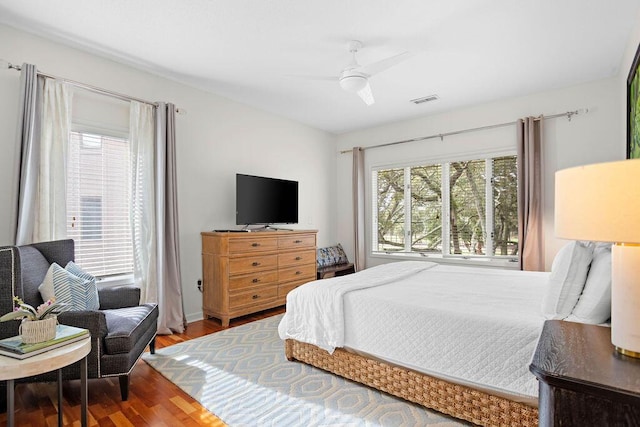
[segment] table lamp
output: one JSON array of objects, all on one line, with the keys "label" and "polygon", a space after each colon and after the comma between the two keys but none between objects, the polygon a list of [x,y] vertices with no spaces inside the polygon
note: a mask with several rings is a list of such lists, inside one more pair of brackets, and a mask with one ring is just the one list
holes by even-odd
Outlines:
[{"label": "table lamp", "polygon": [[612,276],[611,337],[612,343],[618,352],[631,357],[640,358],[640,159],[634,159],[575,167],[555,172],[555,235],[560,238],[606,242],[612,242]]}]

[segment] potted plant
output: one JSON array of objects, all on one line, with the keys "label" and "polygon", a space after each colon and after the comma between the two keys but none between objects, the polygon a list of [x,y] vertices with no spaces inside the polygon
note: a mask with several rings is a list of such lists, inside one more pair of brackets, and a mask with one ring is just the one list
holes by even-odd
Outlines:
[{"label": "potted plant", "polygon": [[17,296],[13,298],[15,305],[15,310],[0,317],[0,322],[23,319],[19,329],[20,335],[24,343],[31,344],[46,341],[55,338],[56,332],[57,318],[55,314],[60,311],[61,305],[55,302],[55,298],[48,300],[34,309],[31,305],[25,303]]}]

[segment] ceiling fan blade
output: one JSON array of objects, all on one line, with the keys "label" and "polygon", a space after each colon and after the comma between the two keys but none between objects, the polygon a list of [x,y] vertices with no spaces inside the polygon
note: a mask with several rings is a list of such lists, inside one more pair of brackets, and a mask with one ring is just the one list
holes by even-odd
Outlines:
[{"label": "ceiling fan blade", "polygon": [[410,57],[414,55],[410,52],[404,52],[397,55],[375,62],[371,64],[359,67],[356,71],[372,76],[381,72],[397,64],[410,58]]},{"label": "ceiling fan blade", "polygon": [[365,102],[367,106],[369,106],[375,103],[375,102],[371,88],[369,82],[367,82],[367,83],[364,88],[363,88],[357,92],[358,96]]}]

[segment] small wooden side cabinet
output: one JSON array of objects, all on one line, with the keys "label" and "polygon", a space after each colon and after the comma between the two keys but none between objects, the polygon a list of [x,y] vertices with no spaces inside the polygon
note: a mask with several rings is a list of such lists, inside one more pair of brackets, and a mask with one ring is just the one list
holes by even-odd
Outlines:
[{"label": "small wooden side cabinet", "polygon": [[540,427],[551,426],[640,426],[640,360],[618,354],[611,343],[609,327],[554,320],[545,321],[541,336],[529,370],[539,379],[539,423]]},{"label": "small wooden side cabinet", "polygon": [[270,308],[285,305],[287,293],[302,284],[316,279],[316,230],[296,230],[290,231],[235,232],[202,232],[203,294],[203,312],[206,317],[214,317],[220,319],[223,327],[228,327],[230,319],[253,313]]},{"label": "small wooden side cabinet", "polygon": [[353,263],[341,263],[319,268],[317,270],[317,280],[328,278],[346,275],[355,273],[355,268]]}]

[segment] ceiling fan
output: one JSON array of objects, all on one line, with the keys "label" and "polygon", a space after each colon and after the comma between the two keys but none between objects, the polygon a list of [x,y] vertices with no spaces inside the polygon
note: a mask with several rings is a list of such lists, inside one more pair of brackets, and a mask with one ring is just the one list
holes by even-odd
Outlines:
[{"label": "ceiling fan", "polygon": [[363,47],[363,43],[354,39],[349,44],[349,50],[352,54],[352,61],[341,73],[338,79],[340,86],[343,90],[357,94],[367,105],[371,105],[375,103],[372,91],[369,82],[369,78],[409,58],[412,54],[409,52],[404,52],[364,66],[359,65],[356,59],[356,53]]}]

